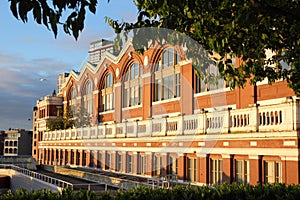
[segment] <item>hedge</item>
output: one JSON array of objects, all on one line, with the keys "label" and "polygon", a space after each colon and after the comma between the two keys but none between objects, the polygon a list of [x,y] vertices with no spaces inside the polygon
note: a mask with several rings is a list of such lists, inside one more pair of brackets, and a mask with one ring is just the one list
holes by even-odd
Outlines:
[{"label": "hedge", "polygon": [[15,194],[10,191],[6,194],[0,194],[0,199],[4,200],[48,200],[90,200],[142,200],[191,200],[195,199],[204,200],[218,200],[222,199],[235,200],[245,199],[250,200],[260,200],[264,199],[277,200],[286,199],[290,200],[295,199],[300,199],[300,185],[270,184],[252,186],[245,184],[231,183],[233,184],[223,184],[215,187],[207,186],[176,186],[170,189],[163,188],[155,189],[144,187],[139,187],[127,190],[119,190],[115,192],[109,191],[95,194],[95,192],[86,190],[74,191],[70,188],[65,189],[60,193],[51,191],[46,189],[28,192],[24,189],[19,189]]}]

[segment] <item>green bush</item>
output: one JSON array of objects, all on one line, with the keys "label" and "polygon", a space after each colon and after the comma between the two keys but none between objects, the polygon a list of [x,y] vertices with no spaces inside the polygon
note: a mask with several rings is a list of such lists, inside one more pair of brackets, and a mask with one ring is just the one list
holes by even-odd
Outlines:
[{"label": "green bush", "polygon": [[127,190],[119,190],[115,192],[110,191],[97,194],[95,192],[84,190],[74,191],[70,188],[66,188],[60,193],[44,189],[30,192],[20,188],[15,194],[8,190],[8,193],[0,195],[0,200],[72,200],[138,200],[203,200],[238,200],[242,199],[251,200],[261,200],[266,199],[277,200],[285,199],[292,200],[300,199],[300,185],[270,184],[252,186],[245,184],[231,183],[233,184],[223,184],[215,187],[207,186],[176,186],[170,189],[161,188],[153,189],[146,187],[138,187]]}]

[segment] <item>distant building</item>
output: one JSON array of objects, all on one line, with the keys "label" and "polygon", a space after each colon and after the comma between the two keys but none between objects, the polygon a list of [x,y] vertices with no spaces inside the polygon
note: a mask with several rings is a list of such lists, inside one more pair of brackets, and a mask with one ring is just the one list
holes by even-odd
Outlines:
[{"label": "distant building", "polygon": [[5,136],[4,138],[5,134],[4,131],[0,130],[0,156],[3,155],[4,145],[4,140]]},{"label": "distant building", "polygon": [[90,57],[89,62],[95,65],[103,58],[104,53],[107,52],[113,53],[113,49],[114,43],[111,41],[103,39],[90,43],[89,55]]},{"label": "distant building", "polygon": [[10,130],[6,130],[4,133],[4,139],[3,152],[3,156],[10,156],[27,155],[31,155],[32,145],[31,147],[32,137],[32,131],[27,131],[23,129],[12,129]]},{"label": "distant building", "polygon": [[46,123],[48,119],[52,118],[56,118],[58,115],[58,111],[63,109],[63,98],[58,96],[53,92],[53,94],[51,95],[46,96],[36,102],[36,107],[33,108],[33,129],[32,150],[32,155],[36,162],[38,163],[39,157],[38,159],[38,154],[37,154],[39,146],[38,141],[44,140],[43,139],[43,134],[47,129]]}]

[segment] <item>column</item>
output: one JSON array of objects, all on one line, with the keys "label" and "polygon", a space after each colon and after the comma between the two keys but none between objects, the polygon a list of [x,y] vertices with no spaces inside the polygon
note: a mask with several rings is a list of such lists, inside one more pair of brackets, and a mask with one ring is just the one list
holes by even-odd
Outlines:
[{"label": "column", "polygon": [[232,182],[233,176],[233,156],[229,154],[222,154],[222,163],[223,167],[222,165],[223,173],[222,182],[224,182],[230,184]]},{"label": "column", "polygon": [[132,161],[133,169],[133,174],[137,174],[138,170],[138,152],[133,152],[133,163]]},{"label": "column", "polygon": [[152,117],[151,106],[151,100],[153,95],[151,89],[151,72],[147,72],[142,75],[142,88],[142,96],[143,94],[142,101],[142,105],[143,105],[142,110],[143,114],[142,112],[143,119],[142,117],[143,120],[148,119],[151,117]]},{"label": "column", "polygon": [[73,151],[73,156],[72,157],[73,163],[71,164],[77,165],[77,151],[75,148]]},{"label": "column", "polygon": [[126,163],[126,159],[127,155],[126,151],[123,151],[122,154],[122,168],[121,172],[124,173],[126,173],[126,167],[127,167]]},{"label": "column", "polygon": [[98,159],[98,152],[99,151],[95,150],[93,152],[93,163],[95,168],[98,168],[99,164],[97,163],[99,162]]},{"label": "column", "polygon": [[250,173],[249,171],[250,177],[250,185],[256,185],[259,181],[261,184],[262,179],[261,174],[262,171],[261,166],[261,156],[257,155],[249,155],[249,163]]},{"label": "column", "polygon": [[178,180],[185,180],[186,178],[186,154],[178,154]]},{"label": "column", "polygon": [[67,152],[67,161],[66,159],[67,163],[65,164],[69,165],[73,163],[71,163],[71,158],[72,154],[71,151],[73,150],[68,149]]},{"label": "column", "polygon": [[153,159],[154,153],[150,152],[146,152],[145,155],[146,153],[146,161],[147,163],[146,168],[147,166],[146,170],[146,174],[149,176],[152,176],[153,163]]},{"label": "column", "polygon": [[84,154],[83,150],[79,150],[79,166],[83,166],[83,152]]},{"label": "column", "polygon": [[51,165],[53,160],[52,156],[53,150],[54,149],[49,149],[49,156],[50,154],[49,158],[48,165]]},{"label": "column", "polygon": [[57,149],[57,154],[59,155],[56,155],[57,159],[57,161],[56,165],[61,165],[61,151],[62,151],[60,148],[58,151]]},{"label": "column", "polygon": [[199,182],[205,184],[209,184],[209,154],[200,154],[198,155],[199,159]]},{"label": "column", "polygon": [[86,151],[86,160],[85,165],[86,167],[90,167],[91,165],[91,155],[90,150],[86,150],[85,153]]},{"label": "column", "polygon": [[114,117],[115,121],[120,123],[122,120],[122,114],[121,110],[122,112],[121,93],[121,82],[117,82],[119,83],[114,84]]},{"label": "column", "polygon": [[181,80],[180,81],[181,97],[180,101],[181,105],[181,110],[182,114],[184,114],[188,115],[193,114],[193,108],[194,104],[191,102],[194,102],[193,96],[194,98],[193,91],[193,71],[192,64],[190,63],[188,63],[181,66],[180,67]]}]

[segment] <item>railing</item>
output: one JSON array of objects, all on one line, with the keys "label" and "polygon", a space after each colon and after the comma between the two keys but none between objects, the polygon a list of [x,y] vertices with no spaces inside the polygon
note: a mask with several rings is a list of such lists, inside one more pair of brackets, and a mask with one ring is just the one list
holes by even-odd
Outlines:
[{"label": "railing", "polygon": [[81,139],[106,138],[144,137],[155,137],[180,135],[215,134],[233,133],[237,132],[241,133],[246,132],[263,132],[286,131],[298,130],[298,118],[299,101],[287,101],[277,105],[254,106],[242,109],[237,109],[235,110],[229,109],[212,112],[208,112],[204,111],[200,113],[191,115],[181,115],[173,117],[166,117],[158,119],[150,119],[139,121],[116,123],[81,128],[49,132],[45,132],[44,139],[46,141],[58,140]]},{"label": "railing", "polygon": [[0,163],[0,168],[9,169],[13,170],[22,174],[42,181],[56,186],[61,188],[72,187],[74,186],[71,183],[58,179],[42,174],[23,168],[13,165],[7,164],[9,165],[2,165]]},{"label": "railing", "polygon": [[95,173],[97,172],[90,172],[73,169],[70,169],[62,167],[57,166],[56,169],[55,173],[61,174],[63,175],[67,175],[90,181],[100,184],[104,185],[105,187],[110,186],[118,188],[126,189],[135,188],[139,186],[143,186],[155,188],[158,187],[162,187],[158,184],[153,185],[153,184],[146,181],[147,182],[142,182],[131,180],[125,178],[121,178]]}]

